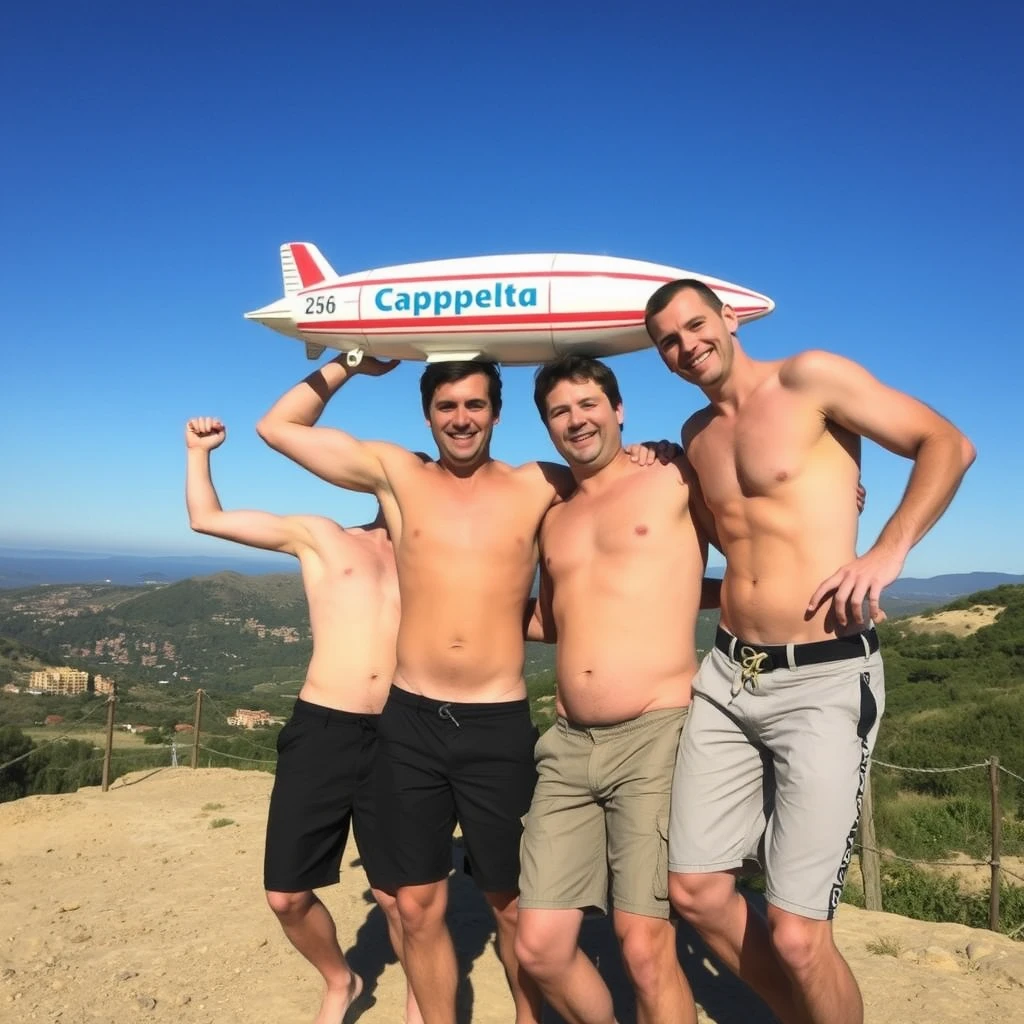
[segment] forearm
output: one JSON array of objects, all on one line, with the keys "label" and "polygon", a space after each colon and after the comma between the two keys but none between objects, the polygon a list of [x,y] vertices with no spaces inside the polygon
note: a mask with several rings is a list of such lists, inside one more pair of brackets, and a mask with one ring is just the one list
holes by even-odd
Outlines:
[{"label": "forearm", "polygon": [[544,624],[539,609],[539,601],[535,596],[528,599],[524,612],[523,633],[525,641],[540,642],[554,642],[553,638],[548,638],[545,634]]},{"label": "forearm", "polygon": [[881,532],[873,548],[886,550],[903,559],[914,545],[920,541],[940,517],[952,500],[967,470],[974,460],[975,450],[970,441],[951,425],[948,430],[930,436],[922,441],[914,459],[914,465],[906,490],[898,507]]},{"label": "forearm", "polygon": [[316,424],[330,399],[349,378],[350,374],[343,361],[343,356],[324,364],[283,395],[262,418],[257,427],[259,433],[266,439],[267,432],[283,425],[296,425],[310,427]]},{"label": "forearm", "polygon": [[186,504],[191,528],[198,532],[208,532],[216,519],[222,512],[222,507],[212,481],[209,451],[198,449],[188,449],[187,454],[186,491]]}]

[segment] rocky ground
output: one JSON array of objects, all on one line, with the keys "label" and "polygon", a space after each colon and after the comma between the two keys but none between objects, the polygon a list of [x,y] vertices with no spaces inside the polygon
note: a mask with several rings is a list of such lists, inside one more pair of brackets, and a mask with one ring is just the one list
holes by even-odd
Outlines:
[{"label": "rocky ground", "polygon": [[[175,1020],[181,1024],[298,1024],[313,1021],[320,995],[317,979],[284,939],[261,894],[263,828],[271,777],[262,773],[180,768],[140,773],[118,780],[107,794],[91,788],[73,795],[34,797],[0,805],[0,1022],[55,1021],[65,1024]],[[836,936],[864,991],[868,1024],[940,1024],[1024,1021],[1024,943],[956,925],[923,923],[844,906],[837,917]],[[372,904],[359,867],[346,855],[342,883],[324,892],[352,961],[365,977],[367,996],[348,1024],[400,1023],[405,985],[388,947],[382,917]],[[502,1024],[510,1021],[511,1005],[494,949],[490,915],[468,879],[458,871],[452,877],[451,924],[462,966],[460,1021]],[[680,934],[680,954],[701,1006],[701,1022],[767,1024],[771,1019],[731,977],[718,971],[691,934]],[[622,1024],[633,1021],[628,994],[604,920],[586,921],[584,944],[614,984]]]}]

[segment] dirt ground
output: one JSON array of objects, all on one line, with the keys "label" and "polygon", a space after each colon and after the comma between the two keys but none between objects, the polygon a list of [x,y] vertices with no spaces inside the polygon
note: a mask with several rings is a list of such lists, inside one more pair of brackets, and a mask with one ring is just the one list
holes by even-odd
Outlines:
[{"label": "dirt ground", "polygon": [[[33,797],[0,805],[0,1022],[45,1021],[80,1024],[173,1020],[179,1024],[302,1024],[313,1020],[321,996],[317,978],[286,941],[262,898],[261,881],[263,826],[272,777],[264,773],[166,768],[119,779],[107,794],[91,788],[72,795]],[[923,923],[843,906],[837,917],[836,936],[864,991],[868,1024],[934,1024],[1024,1020],[1024,943],[956,925]],[[367,996],[346,1024],[399,1024],[405,985],[388,946],[382,917],[373,905],[359,867],[346,854],[342,883],[322,893],[339,924],[343,944],[366,983]],[[494,949],[490,914],[469,880],[459,872],[452,874],[450,920],[461,963],[460,1023],[505,1024],[511,1020],[511,1004]],[[691,933],[680,933],[679,953],[702,1009],[701,1022],[767,1024],[773,1019],[738,983],[715,966]],[[629,996],[604,919],[586,921],[583,944],[613,984],[620,1024],[635,1021]]]}]

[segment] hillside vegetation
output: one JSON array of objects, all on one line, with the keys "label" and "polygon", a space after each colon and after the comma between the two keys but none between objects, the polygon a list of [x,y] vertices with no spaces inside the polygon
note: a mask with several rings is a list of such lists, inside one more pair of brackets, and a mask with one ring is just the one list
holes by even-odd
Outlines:
[{"label": "hillside vegetation", "polygon": [[[883,887],[887,909],[973,924],[985,923],[987,893],[913,863],[962,858],[984,863],[989,857],[991,825],[988,759],[995,754],[1006,771],[999,773],[1002,846],[1012,888],[1002,899],[1005,929],[1024,934],[1024,859],[1024,822],[1024,671],[1024,586],[1017,584],[983,590],[924,613],[880,625],[886,670],[887,704],[872,771],[877,842],[885,853]],[[186,761],[191,738],[174,734],[175,724],[192,722],[197,687],[209,693],[201,725],[203,766],[273,768],[276,728],[246,733],[225,724],[236,706],[258,707],[284,717],[299,686],[309,654],[308,619],[298,575],[247,577],[226,573],[162,587],[48,587],[0,595],[0,664],[15,677],[46,662],[76,664],[119,680],[118,721],[153,725],[149,750],[115,751],[114,774],[168,761],[172,738]],[[69,791],[99,781],[99,751],[73,724],[88,715],[91,731],[102,722],[102,698],[0,695],[0,754],[0,763],[27,752],[18,772],[0,772],[0,801],[29,793]],[[527,651],[528,686],[535,718],[543,728],[553,719],[553,648],[530,644]],[[43,746],[22,732],[49,714],[64,714],[69,738]],[[708,648],[717,617],[703,613],[698,628],[698,647]],[[856,903],[862,899],[856,883],[848,886],[847,898]]]}]

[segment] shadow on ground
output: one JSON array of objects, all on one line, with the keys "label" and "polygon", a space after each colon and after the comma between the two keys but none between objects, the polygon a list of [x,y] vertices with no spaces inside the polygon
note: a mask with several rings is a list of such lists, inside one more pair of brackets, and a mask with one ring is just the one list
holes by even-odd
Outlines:
[{"label": "shadow on ground", "polygon": [[[742,1021],[746,1024],[775,1024],[776,1019],[764,1004],[742,983],[722,966],[690,927],[681,921],[677,928],[677,952],[697,1002],[714,1022]],[[457,1004],[457,1024],[470,1024],[473,1018],[474,994],[470,972],[475,961],[482,955],[497,958],[493,915],[484,898],[469,876],[456,868],[450,877],[448,921],[455,946],[459,969]],[[618,1024],[636,1024],[633,994],[624,971],[610,920],[600,914],[585,919],[581,933],[581,947],[597,966],[612,992]],[[365,896],[368,906],[367,916],[346,956],[365,982],[359,1009],[363,1012],[375,1003],[374,993],[385,967],[396,962],[388,938],[384,916],[367,889]],[[563,1018],[547,1007],[543,1018],[544,1024],[560,1024]],[[454,861],[461,865],[461,849],[456,845]],[[360,1013],[349,1016],[345,1024],[354,1024]],[[360,861],[353,861],[352,869],[359,870]]]}]

